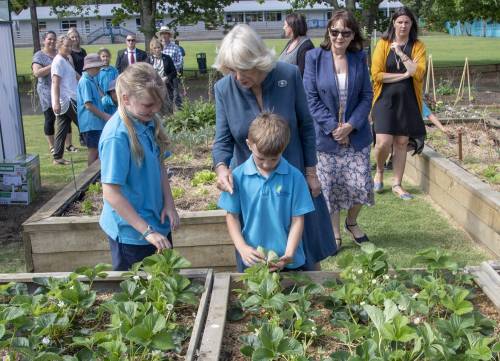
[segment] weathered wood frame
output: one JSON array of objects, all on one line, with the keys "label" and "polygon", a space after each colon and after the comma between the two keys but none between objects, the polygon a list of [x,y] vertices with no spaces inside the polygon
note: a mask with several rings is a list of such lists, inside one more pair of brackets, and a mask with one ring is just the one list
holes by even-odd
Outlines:
[{"label": "weathered wood frame", "polygon": [[[237,273],[215,273],[210,303],[203,336],[199,351],[199,360],[208,361],[219,361],[224,333],[232,283],[243,274]],[[486,278],[482,275],[484,264],[491,265],[495,270],[495,274],[499,283],[500,277],[497,272],[500,271],[500,261],[495,262],[485,262],[479,267],[470,267],[465,270],[470,272],[476,276],[475,280],[478,285],[492,302],[500,313],[500,283],[493,284],[491,281],[486,281]],[[339,272],[325,271],[315,271],[311,272],[302,272],[311,277],[312,280],[318,283],[322,283],[327,280],[338,276]],[[494,277],[492,273],[489,273],[488,277]]]},{"label": "weathered wood frame", "polygon": [[[214,278],[213,270],[209,269],[184,269],[179,272],[191,280],[196,279],[204,280],[204,290],[201,296],[194,323],[192,332],[185,358],[185,361],[195,361],[203,333],[205,320],[206,320]],[[0,274],[0,284],[12,282],[26,283],[31,290],[35,290],[37,286],[33,281],[34,278],[45,277],[64,278],[69,276],[70,272],[50,272],[46,273],[27,273],[5,274]],[[110,271],[107,278],[103,279],[96,279],[93,284],[93,288],[99,290],[116,291],[120,289],[119,285],[124,279],[122,272]],[[85,280],[83,276],[78,279]]]},{"label": "weathered wood frame", "polygon": [[[23,238],[27,271],[44,272],[70,271],[80,266],[111,262],[108,240],[99,225],[99,216],[80,216],[60,217],[67,206],[87,190],[88,186],[100,177],[100,162],[95,162],[73,181],[68,184],[23,224]],[[224,210],[185,212],[180,215],[181,225],[173,234],[174,246],[180,253],[192,263],[192,268],[213,268],[217,270],[226,270],[234,269],[236,264],[233,244],[227,231]]]},{"label": "weathered wood frame", "polygon": [[484,245],[497,256],[500,257],[500,193],[494,190],[489,185],[438,153],[427,145],[420,156],[408,156],[405,171],[406,176],[426,193],[448,214],[476,241]]}]

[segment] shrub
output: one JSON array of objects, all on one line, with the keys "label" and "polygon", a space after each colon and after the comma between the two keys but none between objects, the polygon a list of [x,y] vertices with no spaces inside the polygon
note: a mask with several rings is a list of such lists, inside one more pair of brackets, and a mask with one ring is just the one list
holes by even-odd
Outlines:
[{"label": "shrub", "polygon": [[203,170],[195,173],[191,182],[192,186],[197,187],[195,186],[202,185],[206,185],[214,183],[217,177],[216,176],[215,172],[208,170]]},{"label": "shrub", "polygon": [[195,101],[185,101],[182,108],[167,118],[164,125],[167,130],[172,133],[176,133],[182,131],[191,131],[215,125],[215,104],[201,100]]}]

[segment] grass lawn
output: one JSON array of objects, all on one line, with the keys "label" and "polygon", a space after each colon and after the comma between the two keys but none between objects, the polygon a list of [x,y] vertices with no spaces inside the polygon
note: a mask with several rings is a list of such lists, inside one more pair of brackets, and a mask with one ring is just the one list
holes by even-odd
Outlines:
[{"label": "grass lawn", "polygon": [[[482,261],[495,257],[471,240],[464,232],[453,225],[435,208],[429,202],[429,198],[417,188],[406,183],[405,188],[417,197],[410,201],[404,201],[395,197],[390,190],[392,172],[385,172],[385,192],[376,196],[374,207],[365,207],[360,214],[358,222],[373,243],[378,247],[385,249],[389,256],[389,264],[399,267],[408,267],[412,259],[418,251],[430,247],[436,247],[448,252],[455,261],[465,264],[478,264]],[[351,241],[350,235],[343,230],[343,247],[341,253],[346,252],[360,253],[358,246]],[[328,270],[337,269],[335,257],[324,261],[322,265],[323,269]],[[341,217],[341,223],[345,218],[345,213]]]},{"label": "grass lawn", "polygon": [[[42,115],[23,116],[23,121],[27,151],[30,154],[39,154],[40,160],[40,168],[42,183],[43,187],[50,188],[60,188],[71,181],[73,178],[72,166],[52,165],[53,158],[48,149],[48,144],[44,135],[43,128],[44,121]],[[74,168],[75,176],[87,167],[87,153],[86,148],[79,145],[79,140],[78,131],[73,123],[72,127],[73,131],[73,144],[79,148],[79,152],[75,153],[65,152],[63,157],[68,160],[72,159]]]},{"label": "grass lawn", "polygon": [[[453,37],[448,35],[441,34],[421,37],[427,46],[428,54],[433,54],[434,66],[458,66],[463,65],[465,57],[469,57],[470,64],[483,64],[500,63],[500,39],[488,38]],[[214,62],[218,41],[182,41],[181,44],[186,51],[185,68],[197,69],[196,54],[203,52],[207,54],[207,65],[210,66]],[[17,73],[21,75],[26,75],[31,74],[31,70],[32,48],[16,48]],[[286,39],[266,39],[265,41],[269,47],[274,48],[278,54],[283,49]],[[125,48],[125,44],[111,44],[106,46],[112,51],[112,64],[114,64],[118,50]],[[85,45],[84,47],[88,53],[95,52],[105,45]],[[312,40],[318,47],[322,39],[316,38]],[[139,44],[139,48],[144,48],[144,44]]]}]

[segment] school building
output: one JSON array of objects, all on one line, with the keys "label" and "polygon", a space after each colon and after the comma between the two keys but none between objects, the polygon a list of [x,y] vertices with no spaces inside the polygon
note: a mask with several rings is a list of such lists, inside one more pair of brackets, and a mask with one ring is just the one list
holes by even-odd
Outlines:
[{"label": "school building", "polygon": [[[37,11],[41,35],[46,31],[51,30],[59,34],[66,32],[71,27],[76,27],[80,32],[83,43],[117,43],[122,42],[128,33],[136,33],[141,40],[142,35],[139,29],[141,25],[139,13],[115,27],[111,24],[113,17],[112,9],[121,5],[119,4],[103,4],[98,6],[92,5],[84,6],[83,15],[72,15],[74,9],[70,7],[64,17],[58,17],[50,7],[38,6]],[[292,7],[287,1],[267,0],[261,3],[248,0],[240,0],[224,8],[224,22],[226,27],[240,23],[246,23],[253,27],[264,37],[280,37],[284,19],[288,13],[292,11]],[[176,26],[180,39],[190,40],[219,39],[224,36],[224,26],[214,29],[207,29],[203,21],[196,24],[182,25]],[[12,27],[16,46],[28,46],[32,44],[30,9],[26,9],[18,14],[12,13]],[[318,29],[322,35],[324,27],[333,10],[329,5],[323,3],[297,10],[305,15],[310,29]],[[386,16],[390,16],[393,11],[403,5],[400,1],[384,0],[379,6],[380,12]],[[157,26],[167,25],[173,20],[167,17],[158,22]]]}]

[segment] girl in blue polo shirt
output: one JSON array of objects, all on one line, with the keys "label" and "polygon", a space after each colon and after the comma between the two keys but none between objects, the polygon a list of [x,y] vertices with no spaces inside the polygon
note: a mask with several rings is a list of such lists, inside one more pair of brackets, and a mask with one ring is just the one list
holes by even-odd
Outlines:
[{"label": "girl in blue polo shirt", "polygon": [[105,125],[99,144],[99,153],[101,161],[101,182],[103,186],[104,207],[100,219],[100,226],[108,236],[110,245],[114,270],[128,270],[133,264],[158,251],[172,247],[170,232],[179,224],[179,217],[175,208],[167,175],[163,162],[168,143],[158,115],[166,96],[166,88],[160,77],[151,65],[141,62],[130,66],[117,78],[116,91],[118,99],[118,110]]},{"label": "girl in blue polo shirt", "polygon": [[88,54],[84,59],[83,73],[78,83],[77,90],[77,110],[79,126],[81,134],[88,149],[88,165],[92,164],[98,157],[98,145],[100,136],[106,122],[111,116],[104,112],[101,103],[101,97],[99,93],[97,82],[97,76],[103,64],[97,54]]}]

